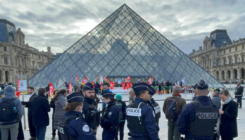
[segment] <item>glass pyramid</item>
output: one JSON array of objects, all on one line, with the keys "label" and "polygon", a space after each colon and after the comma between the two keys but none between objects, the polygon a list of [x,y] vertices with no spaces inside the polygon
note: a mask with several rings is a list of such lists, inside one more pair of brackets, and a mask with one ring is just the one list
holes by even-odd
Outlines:
[{"label": "glass pyramid", "polygon": [[28,83],[36,88],[36,89],[40,87],[46,87],[50,81],[54,85],[56,89],[60,89],[64,84],[65,82],[74,84],[76,75],[78,75],[80,83],[86,75],[88,81],[95,81],[97,75],[100,76],[154,76],[154,79],[160,82],[168,80],[174,83],[185,78],[185,86],[194,86],[200,79],[204,79],[209,85],[209,87],[222,87],[224,86],[191,59],[160,33],[125,4],[118,9],[98,25],[79,40],[69,48],[62,54],[30,79]]}]

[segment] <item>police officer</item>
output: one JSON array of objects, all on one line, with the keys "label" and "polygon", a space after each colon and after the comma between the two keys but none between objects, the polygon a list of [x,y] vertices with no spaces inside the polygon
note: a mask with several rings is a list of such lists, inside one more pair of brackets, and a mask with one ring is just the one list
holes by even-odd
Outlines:
[{"label": "police officer", "polygon": [[105,104],[105,106],[102,111],[101,123],[101,127],[103,128],[102,136],[102,140],[113,140],[117,139],[117,134],[119,122],[119,109],[115,104],[114,94],[111,92],[104,92],[102,101],[103,100]]},{"label": "police officer", "polygon": [[157,125],[159,125],[159,120],[161,116],[161,111],[160,113],[161,109],[158,103],[156,102],[155,102],[154,98],[151,97],[156,93],[154,92],[156,92],[154,88],[153,87],[149,85],[149,91],[150,97],[150,101],[147,101],[147,102],[152,108],[155,114],[155,117]]},{"label": "police officer", "polygon": [[64,109],[67,112],[62,119],[60,123],[59,121],[58,129],[62,140],[96,140],[96,138],[93,131],[87,124],[83,119],[83,116],[81,112],[83,107],[83,103],[84,99],[80,93],[73,93],[67,96],[67,101],[68,103]]},{"label": "police officer", "polygon": [[155,114],[151,106],[150,107],[147,103],[150,99],[149,89],[149,85],[145,83],[138,83],[133,85],[133,89],[135,92],[136,97],[133,103],[128,106],[126,110],[126,113],[128,125],[127,125],[129,130],[130,140],[159,140],[158,133],[158,127],[156,123],[155,116]]},{"label": "police officer", "polygon": [[85,118],[84,119],[87,124],[93,129],[95,134],[96,134],[98,126],[99,126],[100,116],[100,115],[99,111],[97,111],[95,102],[97,102],[95,98],[95,89],[93,87],[92,83],[87,83],[83,86],[84,102],[83,109],[83,113]]},{"label": "police officer", "polygon": [[208,87],[207,83],[203,80],[200,80],[196,87],[197,93],[197,100],[193,101],[190,103],[185,105],[182,110],[180,115],[179,116],[178,125],[178,129],[181,134],[185,134],[185,138],[188,140],[212,140],[215,132],[215,128],[217,121],[219,112],[215,105],[213,105],[210,99],[207,95],[209,94]]}]

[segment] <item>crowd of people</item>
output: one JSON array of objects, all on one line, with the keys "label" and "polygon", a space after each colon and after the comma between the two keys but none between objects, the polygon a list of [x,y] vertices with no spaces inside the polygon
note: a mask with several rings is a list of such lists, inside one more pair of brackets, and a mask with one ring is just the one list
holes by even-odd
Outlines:
[{"label": "crowd of people", "polygon": [[[47,96],[47,88],[39,88],[36,94],[34,87],[30,86],[27,88],[27,92],[30,96],[29,101],[25,102],[18,99],[15,95],[15,88],[11,85],[7,85],[0,93],[0,112],[1,140],[24,140],[21,120],[23,113],[22,104],[28,109],[28,123],[30,136],[30,140],[44,140],[47,127],[50,123],[50,119],[48,114],[53,107],[52,120],[52,135],[54,140],[57,135],[59,140],[69,140],[73,139],[84,140],[96,140],[97,131],[99,126],[103,128],[102,137],[103,140],[124,140],[124,130],[125,122],[127,122],[127,127],[129,131],[130,140],[159,140],[159,121],[161,117],[161,111],[163,111],[168,122],[168,140],[177,140],[182,139],[191,140],[217,140],[220,138],[223,140],[230,140],[238,136],[236,119],[238,114],[238,107],[242,108],[243,87],[238,83],[235,93],[236,103],[232,98],[228,90],[216,88],[212,90],[212,98],[208,97],[209,92],[208,85],[203,79],[194,86],[195,96],[192,102],[187,104],[185,99],[181,97],[181,87],[177,85],[172,88],[172,96],[165,99],[162,109],[154,99],[154,95],[156,91],[152,86],[145,83],[135,83],[130,90],[129,95],[129,106],[122,100],[122,95],[112,93],[107,82],[103,84],[102,97],[98,98],[94,87],[92,83],[88,83],[76,89],[74,93],[68,94],[66,89],[55,90],[52,98],[49,103]],[[102,110],[98,110],[98,103],[102,100]],[[181,138],[181,134],[185,137]]]}]

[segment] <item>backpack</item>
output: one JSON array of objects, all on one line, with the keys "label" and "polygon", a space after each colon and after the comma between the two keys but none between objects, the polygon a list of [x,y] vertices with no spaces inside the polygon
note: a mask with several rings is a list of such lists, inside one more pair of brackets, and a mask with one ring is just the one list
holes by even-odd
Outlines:
[{"label": "backpack", "polygon": [[116,105],[119,109],[119,120],[122,120],[123,118],[122,104],[121,102],[117,102]]},{"label": "backpack", "polygon": [[178,119],[178,115],[179,115],[177,111],[177,102],[179,98],[180,97],[175,98],[171,97],[167,104],[166,109],[166,114],[165,114],[167,119],[171,120],[172,121],[176,121]]},{"label": "backpack", "polygon": [[18,117],[18,114],[17,109],[13,101],[17,98],[14,98],[10,99],[4,98],[1,100],[4,101],[0,103],[0,121],[3,122],[10,122],[14,120]]}]

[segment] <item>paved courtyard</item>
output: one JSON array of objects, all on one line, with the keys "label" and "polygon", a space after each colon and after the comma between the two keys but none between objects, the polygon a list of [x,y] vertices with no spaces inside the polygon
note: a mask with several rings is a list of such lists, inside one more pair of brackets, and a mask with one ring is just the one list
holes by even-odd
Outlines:
[{"label": "paved courtyard", "polygon": [[[234,139],[237,140],[244,140],[245,138],[245,108],[241,108],[243,109],[239,109],[239,113],[238,116],[239,120],[237,120],[238,128],[238,137]],[[160,129],[159,136],[161,140],[167,140],[167,121],[166,121],[164,113],[162,111],[159,125]],[[159,100],[160,101],[156,101],[160,104],[161,108],[162,108],[164,102],[163,100],[169,96],[171,95],[169,94],[166,94],[162,95],[154,95],[155,100]],[[50,124],[47,129],[46,136],[46,140],[50,140],[52,137],[52,127]],[[185,94],[181,94],[183,98],[187,99],[187,103],[189,103],[191,101],[193,94],[194,93],[187,93]],[[98,130],[97,139],[98,140],[102,140],[102,130],[101,126]],[[124,132],[125,140],[129,139],[128,138],[128,130],[126,124],[125,125],[125,134]],[[24,132],[25,136],[25,139],[29,139],[29,133],[26,129]],[[128,101],[128,95],[123,95],[123,99],[124,101]],[[28,100],[29,96],[25,96],[24,100]],[[101,104],[99,104],[99,107],[101,111]],[[51,117],[52,112],[52,110],[49,114],[50,114]],[[29,125],[27,124],[26,124],[27,126]],[[22,98],[21,96],[20,98]],[[51,120],[50,122],[52,122]],[[100,98],[100,95],[99,96]],[[26,111],[27,113],[27,110]],[[22,122],[23,124],[23,121]]]}]

